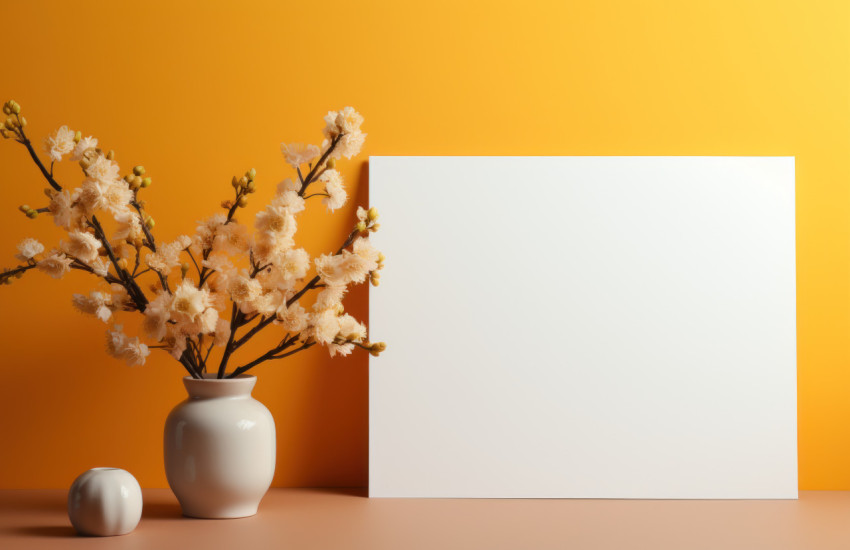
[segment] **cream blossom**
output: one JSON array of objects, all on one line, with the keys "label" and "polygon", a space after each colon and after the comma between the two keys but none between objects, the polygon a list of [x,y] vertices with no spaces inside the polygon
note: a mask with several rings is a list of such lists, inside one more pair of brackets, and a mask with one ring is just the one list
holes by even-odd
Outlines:
[{"label": "cream blossom", "polygon": [[215,330],[214,345],[219,347],[223,347],[227,344],[230,334],[230,323],[225,319],[219,318],[216,324]]},{"label": "cream blossom", "polygon": [[325,191],[328,196],[324,198],[322,202],[326,205],[329,210],[332,211],[343,206],[347,199],[347,193],[344,188],[342,178],[337,170],[333,169],[325,171],[319,179],[325,184]]},{"label": "cream blossom", "polygon": [[80,229],[84,226],[85,220],[83,208],[75,204],[81,192],[80,188],[76,188],[73,194],[66,189],[59,192],[52,192],[50,201],[48,205],[48,209],[54,219],[56,225],[65,229]]},{"label": "cream blossom", "polygon": [[82,159],[85,152],[89,149],[96,149],[99,141],[91,136],[86,137],[82,137],[80,141],[75,145],[72,155],[70,159],[74,161],[78,161]]},{"label": "cream blossom", "polygon": [[168,273],[171,269],[180,265],[180,253],[192,244],[192,240],[189,236],[182,235],[172,242],[158,245],[156,252],[148,254],[145,258],[146,264],[152,269],[160,273],[164,274]]},{"label": "cream blossom", "polygon": [[278,184],[276,190],[277,194],[281,194],[287,191],[294,191],[297,193],[300,189],[300,184],[294,181],[290,178],[286,178]]},{"label": "cream blossom", "polygon": [[292,215],[299,213],[305,209],[305,200],[299,195],[297,191],[286,189],[277,193],[271,202],[271,206],[282,209]]},{"label": "cream blossom", "polygon": [[285,331],[298,332],[303,331],[308,325],[310,319],[309,315],[300,304],[295,303],[287,307],[285,303],[282,303],[275,312],[276,316],[276,323],[280,325]]},{"label": "cream blossom", "polygon": [[74,261],[58,250],[54,249],[45,256],[42,260],[37,263],[37,268],[41,271],[54,278],[59,279],[70,270],[70,266]]},{"label": "cream blossom", "polygon": [[262,292],[262,286],[258,280],[242,275],[231,279],[228,285],[227,290],[232,300],[240,305],[245,304],[249,304],[258,299]]},{"label": "cream blossom", "polygon": [[320,153],[319,148],[314,145],[299,143],[286,144],[281,142],[280,147],[287,163],[296,168],[303,164],[309,163],[318,157]]},{"label": "cream blossom", "polygon": [[80,294],[73,294],[72,301],[74,307],[83,313],[89,314],[98,317],[101,321],[106,322],[111,318],[113,309],[112,304],[112,295],[96,291],[93,291],[87,296]]},{"label": "cream blossom", "polygon": [[52,161],[57,162],[61,161],[63,156],[72,152],[75,145],[74,139],[75,133],[66,126],[62,126],[45,139],[44,148],[45,152]]},{"label": "cream blossom", "polygon": [[167,333],[167,323],[170,317],[172,295],[167,292],[160,292],[154,300],[150,301],[146,307],[144,313],[145,318],[142,325],[144,330],[148,336],[157,341],[163,340]]},{"label": "cream blossom", "polygon": [[251,244],[249,233],[247,228],[241,224],[233,222],[219,226],[217,229],[214,242],[213,250],[218,251],[222,251],[229,254],[243,254],[247,252]]},{"label": "cream blossom", "polygon": [[150,354],[148,347],[145,344],[141,343],[138,337],[129,338],[123,333],[121,325],[115,325],[113,330],[108,330],[106,334],[106,342],[107,352],[113,357],[125,360],[129,366],[144,365],[146,357]]},{"label": "cream blossom", "polygon": [[85,168],[85,172],[88,177],[104,184],[110,184],[122,181],[120,177],[120,168],[117,163],[107,158],[102,154],[96,154],[93,158],[90,164]]},{"label": "cream blossom", "polygon": [[190,279],[185,279],[174,291],[170,306],[170,310],[173,318],[177,320],[194,321],[211,305],[209,293],[208,289],[197,289]]},{"label": "cream blossom", "polygon": [[81,231],[72,231],[68,234],[69,240],[60,242],[60,248],[68,255],[74,257],[87,264],[91,263],[98,259],[101,246],[101,242],[93,235],[87,232]]},{"label": "cream blossom", "polygon": [[128,210],[114,215],[116,226],[113,238],[117,239],[134,241],[143,237],[144,235],[142,228],[140,219],[137,213]]},{"label": "cream blossom", "polygon": [[24,238],[17,246],[19,253],[15,255],[15,258],[21,261],[28,261],[44,251],[44,247],[38,240],[31,238]]},{"label": "cream blossom", "polygon": [[211,216],[205,220],[198,222],[194,239],[197,246],[203,250],[207,250],[213,247],[218,229],[224,225],[228,218],[223,214],[218,213]]}]

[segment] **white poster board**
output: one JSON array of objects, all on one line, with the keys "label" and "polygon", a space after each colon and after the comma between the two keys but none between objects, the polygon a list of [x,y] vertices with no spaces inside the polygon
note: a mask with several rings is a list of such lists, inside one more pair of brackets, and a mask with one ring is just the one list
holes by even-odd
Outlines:
[{"label": "white poster board", "polygon": [[388,350],[370,364],[370,497],[765,498],[797,498],[794,158],[778,157],[370,157],[370,204],[379,207],[382,228],[372,237],[387,259],[380,286],[370,293],[370,333],[388,344]]}]

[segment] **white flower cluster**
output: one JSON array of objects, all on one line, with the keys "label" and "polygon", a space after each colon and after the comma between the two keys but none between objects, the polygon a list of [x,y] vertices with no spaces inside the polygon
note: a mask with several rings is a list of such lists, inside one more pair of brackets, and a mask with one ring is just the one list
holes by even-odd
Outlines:
[{"label": "white flower cluster", "polygon": [[[221,365],[223,371],[231,354],[257,331],[274,324],[285,335],[279,347],[265,355],[272,359],[287,348],[304,349],[316,344],[326,345],[331,356],[350,354],[357,345],[376,355],[386,346],[368,343],[366,326],[344,311],[343,300],[349,286],[369,281],[377,286],[384,256],[371,245],[368,235],[378,229],[376,209],[357,208],[357,221],[340,250],[311,259],[306,250],[296,246],[297,216],[305,210],[307,199],[319,195],[330,212],[344,207],[348,196],[335,162],[358,154],[367,136],[360,130],[364,118],[350,107],[326,115],[323,145],[280,144],[285,162],[295,170],[297,178],[281,181],[270,203],[255,215],[252,228],[236,220],[235,211],[247,206],[247,195],[255,191],[255,170],[232,180],[236,198],[221,203],[225,210],[199,222],[193,235],[183,235],[170,242],[154,242],[153,223],[136,194],[152,182],[140,165],[123,177],[113,154],[98,149],[98,140],[62,127],[45,139],[45,152],[53,163],[67,156],[80,163],[86,178],[74,189],[63,188],[50,178],[49,204],[43,209],[21,208],[30,218],[47,211],[68,236],[49,252],[34,238],[19,243],[16,258],[23,263],[15,274],[34,268],[58,279],[73,269],[89,272],[103,280],[103,288],[72,296],[75,309],[113,325],[107,331],[107,352],[131,365],[142,365],[151,351],[138,337],[129,338],[114,318],[119,311],[136,311],[143,314],[142,331],[155,348],[165,349],[195,377],[205,370],[212,346],[224,347]],[[112,217],[109,235],[96,218]],[[22,124],[14,131],[16,136],[24,136]],[[301,300],[313,300],[306,309]],[[150,277],[143,285],[139,277]]]}]

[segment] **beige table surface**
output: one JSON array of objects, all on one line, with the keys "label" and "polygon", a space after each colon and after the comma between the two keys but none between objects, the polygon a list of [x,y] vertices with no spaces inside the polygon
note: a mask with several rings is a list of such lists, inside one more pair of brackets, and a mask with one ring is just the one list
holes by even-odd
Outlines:
[{"label": "beige table surface", "polygon": [[92,538],[75,536],[65,511],[65,490],[0,490],[0,549],[37,548],[160,549],[277,548],[286,549],[481,549],[738,549],[850,549],[850,492],[802,492],[798,501],[713,501],[573,500],[367,499],[363,489],[271,489],[255,517],[235,520],[196,520],[182,517],[177,503],[169,489],[144,490],[143,520],[134,532],[122,537]]}]

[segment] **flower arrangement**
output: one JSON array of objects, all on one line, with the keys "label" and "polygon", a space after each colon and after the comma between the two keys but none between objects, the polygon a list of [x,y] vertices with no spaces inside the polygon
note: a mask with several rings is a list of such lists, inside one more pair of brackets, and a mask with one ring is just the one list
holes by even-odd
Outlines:
[{"label": "flower arrangement", "polygon": [[[315,276],[307,280],[312,265],[305,249],[295,247],[296,216],[305,209],[307,200],[319,197],[331,212],[346,204],[347,194],[335,163],[358,154],[366,136],[360,129],[364,118],[351,107],[326,115],[323,145],[281,144],[281,152],[298,179],[287,178],[278,185],[273,201],[254,216],[253,231],[235,217],[257,185],[255,169],[232,179],[233,197],[220,203],[224,211],[199,222],[193,236],[182,235],[170,242],[158,242],[154,236],[154,223],[140,195],[153,183],[142,165],[122,176],[113,151],[103,152],[97,140],[63,126],[44,140],[44,152],[51,163],[46,167],[25,132],[27,122],[17,101],[7,101],[2,110],[7,117],[0,134],[23,145],[49,185],[45,192],[49,203],[43,207],[19,206],[20,211],[33,220],[47,213],[68,235],[49,251],[35,238],[26,238],[17,246],[20,266],[0,272],[0,283],[9,284],[34,268],[56,279],[75,269],[97,278],[100,286],[87,295],[73,294],[73,307],[108,324],[106,347],[109,354],[131,365],[143,365],[152,348],[169,352],[193,378],[232,378],[268,360],[283,359],[318,344],[326,345],[331,356],[350,354],[357,346],[377,356],[387,345],[367,341],[367,327],[345,312],[342,302],[349,285],[369,282],[377,287],[385,256],[370,244],[369,234],[379,229],[377,209],[358,207],[356,223],[337,251],[314,258]],[[228,371],[232,355],[254,336],[273,324],[283,336],[278,343],[260,356]],[[84,175],[80,186],[69,190],[57,182],[52,168],[66,157],[78,162]],[[150,344],[145,344],[139,336],[128,337],[116,319],[119,313],[136,312],[144,316],[140,327]],[[223,349],[216,369],[210,357],[214,347]],[[316,299],[309,310],[299,302],[310,293]]]}]

